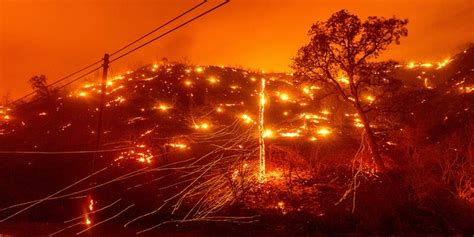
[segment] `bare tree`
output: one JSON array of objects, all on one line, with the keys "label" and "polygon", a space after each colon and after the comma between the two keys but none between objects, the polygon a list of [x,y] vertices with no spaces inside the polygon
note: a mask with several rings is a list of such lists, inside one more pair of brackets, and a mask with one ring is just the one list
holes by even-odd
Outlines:
[{"label": "bare tree", "polygon": [[9,105],[11,102],[11,92],[7,91],[2,98],[2,102],[1,100],[0,104],[6,105]]},{"label": "bare tree", "polygon": [[318,84],[335,93],[344,101],[352,105],[361,120],[367,141],[377,168],[381,173],[386,169],[377,146],[373,130],[367,113],[371,110],[371,105],[374,101],[374,95],[383,96],[385,86],[391,83],[389,76],[396,65],[393,61],[377,62],[373,61],[392,43],[398,44],[401,37],[407,36],[407,30],[406,26],[409,21],[405,19],[370,17],[363,22],[356,16],[345,10],[341,10],[332,15],[327,21],[314,23],[309,32],[310,42],[299,50],[292,66],[295,72],[297,82],[302,82]]},{"label": "bare tree", "polygon": [[29,82],[32,88],[37,94],[37,95],[41,97],[47,98],[49,99],[51,95],[50,91],[47,85],[46,76],[44,75],[38,75],[40,76],[35,76],[30,79]]}]

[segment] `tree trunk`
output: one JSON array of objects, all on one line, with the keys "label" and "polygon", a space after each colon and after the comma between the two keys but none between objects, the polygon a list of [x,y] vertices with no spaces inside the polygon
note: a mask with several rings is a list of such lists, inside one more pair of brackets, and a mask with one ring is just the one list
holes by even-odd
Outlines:
[{"label": "tree trunk", "polygon": [[366,115],[359,106],[358,108],[357,106],[358,113],[363,124],[364,128],[367,138],[368,144],[372,154],[375,163],[378,171],[383,173],[384,171],[385,173],[385,167],[377,145],[375,141],[375,137],[373,132],[371,128]]}]

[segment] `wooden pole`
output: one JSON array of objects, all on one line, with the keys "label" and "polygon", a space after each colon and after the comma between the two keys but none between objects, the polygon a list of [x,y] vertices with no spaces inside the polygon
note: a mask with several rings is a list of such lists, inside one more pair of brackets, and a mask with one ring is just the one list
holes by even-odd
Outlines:
[{"label": "wooden pole", "polygon": [[[103,71],[101,83],[101,92],[99,108],[98,115],[98,124],[96,132],[96,152],[100,149],[102,130],[103,111],[104,107],[106,92],[107,80],[109,64],[109,56],[107,53],[104,55],[103,62]],[[95,158],[99,156],[97,152],[94,157],[92,165],[94,171],[95,168]]]},{"label": "wooden pole", "polygon": [[265,94],[265,80],[266,79],[262,78],[261,85],[260,97],[259,110],[259,127],[258,125],[259,133],[259,151],[260,149],[259,156],[259,182],[263,184],[266,180],[265,156],[265,152],[264,133],[264,116]]}]

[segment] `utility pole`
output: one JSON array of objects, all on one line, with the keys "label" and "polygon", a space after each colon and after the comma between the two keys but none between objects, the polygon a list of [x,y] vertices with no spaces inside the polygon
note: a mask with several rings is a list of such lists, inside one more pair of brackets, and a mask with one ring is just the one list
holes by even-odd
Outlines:
[{"label": "utility pole", "polygon": [[[96,132],[97,135],[96,140],[96,151],[99,151],[101,142],[103,113],[105,99],[106,93],[107,79],[109,64],[109,54],[105,53],[103,60],[103,71],[101,83],[101,94],[100,99],[98,120],[98,124]],[[95,161],[96,157],[99,157],[99,153],[96,153],[93,160],[92,164],[92,168],[94,171],[95,167]]]},{"label": "utility pole", "polygon": [[261,83],[260,99],[259,106],[259,122],[258,126],[259,134],[259,182],[263,184],[266,180],[265,158],[265,154],[264,131],[264,117],[265,95],[265,80],[266,79],[262,78]]}]

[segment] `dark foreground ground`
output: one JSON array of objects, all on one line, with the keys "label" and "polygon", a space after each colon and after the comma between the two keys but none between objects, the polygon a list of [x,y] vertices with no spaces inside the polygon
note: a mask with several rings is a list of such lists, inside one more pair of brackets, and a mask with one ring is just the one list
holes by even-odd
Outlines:
[{"label": "dark foreground ground", "polygon": [[[243,225],[231,225],[221,224],[217,225],[211,224],[196,223],[196,224],[182,226],[176,225],[166,227],[138,235],[135,234],[138,229],[124,228],[122,226],[111,224],[105,224],[81,235],[82,236],[115,236],[119,237],[126,236],[141,236],[145,237],[154,236],[161,236],[165,237],[172,236],[182,237],[201,236],[304,236],[327,235],[323,233],[311,231],[306,232],[285,230],[283,226],[275,226],[275,228],[264,228],[255,226]],[[15,236],[47,236],[65,227],[60,224],[30,223],[21,223],[16,224],[0,224],[0,237]],[[78,236],[74,233],[81,230],[70,230],[54,236]]]}]

